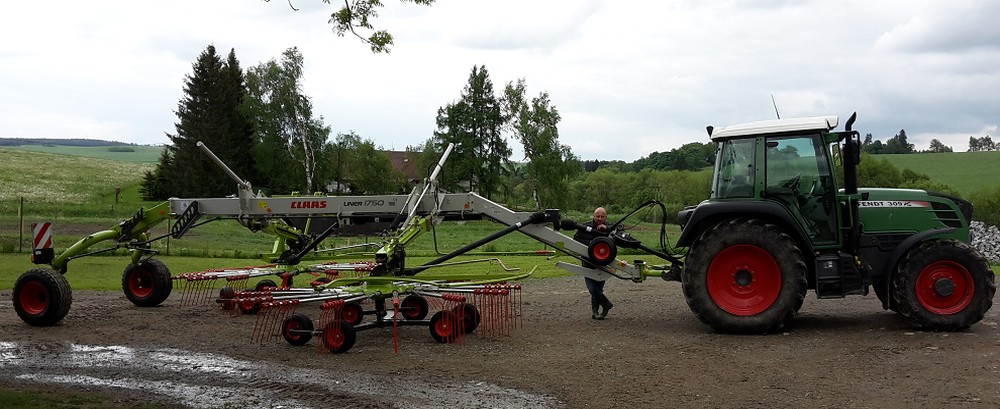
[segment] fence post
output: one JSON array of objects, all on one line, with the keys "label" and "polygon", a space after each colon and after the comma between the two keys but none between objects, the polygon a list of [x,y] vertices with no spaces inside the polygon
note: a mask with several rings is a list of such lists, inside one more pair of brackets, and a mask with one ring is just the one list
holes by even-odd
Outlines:
[{"label": "fence post", "polygon": [[23,217],[24,197],[21,195],[18,209],[19,227],[18,253],[23,253],[23,230],[24,232],[23,225],[24,225],[23,221]]}]

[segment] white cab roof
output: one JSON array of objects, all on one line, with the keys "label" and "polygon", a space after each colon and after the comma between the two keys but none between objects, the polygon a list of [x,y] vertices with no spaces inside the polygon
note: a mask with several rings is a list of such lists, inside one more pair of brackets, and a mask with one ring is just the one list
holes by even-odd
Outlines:
[{"label": "white cab roof", "polygon": [[742,136],[776,133],[780,133],[816,130],[826,132],[836,128],[839,122],[839,117],[835,115],[833,116],[825,116],[781,119],[758,121],[732,125],[724,127],[715,128],[712,133],[711,137],[712,141]]}]

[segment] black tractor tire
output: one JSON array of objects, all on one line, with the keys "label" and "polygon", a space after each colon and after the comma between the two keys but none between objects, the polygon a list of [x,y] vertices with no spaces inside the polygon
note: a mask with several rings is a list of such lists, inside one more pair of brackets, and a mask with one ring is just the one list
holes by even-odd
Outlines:
[{"label": "black tractor tire", "polygon": [[314,328],[313,322],[307,315],[296,313],[284,320],[281,326],[283,339],[292,346],[302,346],[309,342],[313,336],[312,332]]},{"label": "black tractor tire", "polygon": [[413,321],[423,320],[428,315],[429,307],[427,300],[423,297],[415,294],[410,294],[400,302],[400,313],[404,320]]},{"label": "black tractor tire", "polygon": [[879,301],[883,303],[883,305],[887,305],[887,309],[894,312],[899,312],[897,304],[893,295],[895,289],[892,280],[888,278],[882,278],[873,280],[872,287]]},{"label": "black tractor tire", "polygon": [[349,323],[342,321],[334,321],[326,325],[323,329],[320,336],[324,347],[332,353],[343,353],[352,348],[356,341],[356,330]]},{"label": "black tractor tire", "polygon": [[893,278],[894,288],[893,295],[901,315],[908,318],[916,328],[935,331],[956,331],[965,329],[981,320],[992,305],[992,300],[996,292],[995,277],[985,258],[967,244],[956,240],[935,240],[922,243],[907,253]]},{"label": "black tractor tire", "polygon": [[124,269],[122,276],[122,289],[127,298],[135,305],[141,307],[154,307],[159,305],[168,298],[172,290],[172,281],[169,270],[164,263],[156,259],[148,259],[135,264],[131,264]]},{"label": "black tractor tire", "polygon": [[67,315],[72,303],[72,293],[68,282],[64,276],[51,269],[37,268],[29,270],[21,275],[16,282],[13,289],[12,298],[14,308],[18,316],[26,323],[32,326],[52,326],[59,322]]},{"label": "black tractor tire", "polygon": [[686,260],[682,280],[682,289],[689,307],[700,320],[720,333],[763,334],[776,332],[788,324],[801,307],[807,290],[806,267],[803,254],[792,238],[777,226],[758,219],[741,218],[722,222],[705,231],[692,246]]}]

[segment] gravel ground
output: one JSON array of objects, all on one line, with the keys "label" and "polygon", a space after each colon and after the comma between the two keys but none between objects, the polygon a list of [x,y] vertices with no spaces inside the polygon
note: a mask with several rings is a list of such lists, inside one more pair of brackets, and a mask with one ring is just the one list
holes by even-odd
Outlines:
[{"label": "gravel ground", "polygon": [[0,292],[0,389],[39,387],[114,394],[122,407],[145,401],[180,407],[522,407],[583,408],[632,407],[761,408],[799,407],[824,408],[1000,407],[1000,332],[996,308],[968,331],[955,333],[914,332],[901,317],[883,310],[874,296],[818,301],[811,293],[787,332],[765,336],[738,336],[715,334],[692,315],[683,299],[679,283],[650,280],[644,283],[610,282],[606,291],[616,305],[606,321],[590,319],[589,300],[580,277],[525,280],[523,326],[504,339],[468,337],[461,346],[435,343],[423,326],[399,327],[399,353],[394,353],[392,329],[360,331],[354,349],[339,355],[318,353],[315,340],[300,348],[282,342],[250,343],[254,316],[231,316],[210,306],[181,306],[176,294],[159,308],[136,308],[119,292],[75,291],[71,313],[57,327],[35,328],[22,323],[11,308],[10,290]]}]

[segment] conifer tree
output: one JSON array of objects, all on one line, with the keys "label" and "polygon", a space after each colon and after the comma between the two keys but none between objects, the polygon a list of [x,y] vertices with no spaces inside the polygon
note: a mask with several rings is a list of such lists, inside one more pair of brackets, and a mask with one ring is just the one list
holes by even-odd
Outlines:
[{"label": "conifer tree", "polygon": [[143,191],[151,196],[147,199],[165,199],[161,195],[183,197],[219,197],[236,193],[237,184],[196,145],[199,140],[207,146],[240,177],[252,180],[256,175],[252,154],[253,138],[252,127],[239,108],[245,95],[242,71],[232,49],[226,62],[220,59],[213,45],[209,45],[193,65],[193,72],[184,79],[184,95],[179,103],[176,113],[179,122],[175,123],[176,134],[168,135],[172,143],[161,158],[156,170],[146,177],[143,183]]},{"label": "conifer tree", "polygon": [[501,107],[501,102],[495,94],[492,82],[485,66],[474,66],[460,100],[439,109],[437,119],[438,131],[435,132],[436,151],[442,151],[448,143],[454,143],[455,147],[450,157],[444,186],[456,186],[458,182],[468,182],[468,189],[475,190],[489,198],[499,190],[503,176],[508,173],[510,156],[512,152],[501,132],[505,122]]}]

